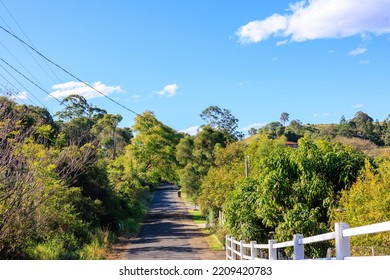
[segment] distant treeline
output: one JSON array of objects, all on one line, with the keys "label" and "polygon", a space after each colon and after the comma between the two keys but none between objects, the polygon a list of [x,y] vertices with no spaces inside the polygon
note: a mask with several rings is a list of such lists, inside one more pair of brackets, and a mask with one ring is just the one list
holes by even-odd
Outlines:
[{"label": "distant treeline", "polygon": [[379,146],[390,146],[390,119],[388,118],[382,121],[375,120],[364,112],[358,111],[352,119],[348,120],[343,116],[341,118],[339,124],[330,124],[322,125],[304,124],[299,120],[290,120],[288,127],[284,124],[289,121],[289,113],[283,112],[280,118],[280,122],[278,121],[271,122],[259,129],[252,128],[249,132],[250,135],[254,135],[259,133],[268,135],[268,137],[273,139],[285,135],[289,141],[296,141],[305,135],[309,135],[313,138],[319,138],[329,140],[339,137],[354,138],[368,140]]}]

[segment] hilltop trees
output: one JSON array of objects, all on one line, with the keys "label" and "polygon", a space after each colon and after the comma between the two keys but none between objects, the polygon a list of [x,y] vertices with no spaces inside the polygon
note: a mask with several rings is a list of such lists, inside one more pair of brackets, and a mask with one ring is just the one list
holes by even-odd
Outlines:
[{"label": "hilltop trees", "polygon": [[238,119],[231,114],[230,110],[226,109],[222,109],[217,106],[210,106],[201,112],[200,117],[206,122],[206,126],[209,126],[214,129],[222,131],[230,141],[233,141],[244,138],[242,132],[238,131]]},{"label": "hilltop trees", "polygon": [[[281,136],[286,136],[287,140],[296,142],[299,139],[305,136],[309,136],[313,138],[320,139],[331,140],[343,138],[366,140],[376,145],[381,146],[390,144],[390,133],[389,118],[386,119],[381,122],[378,120],[374,121],[372,117],[362,111],[358,111],[351,120],[347,120],[344,115],[340,117],[340,122],[337,124],[326,124],[320,125],[304,124],[299,120],[292,120],[288,126],[284,125],[289,119],[289,113],[281,113],[280,122],[273,121],[269,123],[257,130],[257,134],[266,135],[273,140]],[[256,134],[255,130],[253,129],[248,133],[252,136]]]},{"label": "hilltop trees", "polygon": [[280,120],[283,125],[284,127],[286,123],[287,122],[289,121],[289,114],[287,112],[283,112],[280,117]]}]

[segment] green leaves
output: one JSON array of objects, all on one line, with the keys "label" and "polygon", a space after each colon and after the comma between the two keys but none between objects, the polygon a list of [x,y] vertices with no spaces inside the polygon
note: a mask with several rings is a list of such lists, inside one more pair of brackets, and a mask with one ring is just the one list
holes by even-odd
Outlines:
[{"label": "green leaves", "polygon": [[233,141],[244,138],[242,132],[238,131],[238,119],[231,114],[230,110],[226,109],[222,109],[217,106],[210,106],[201,112],[200,117],[206,122],[206,126],[209,126],[214,129],[222,131],[230,141]]},{"label": "green leaves", "polygon": [[[342,192],[339,206],[345,209],[345,212],[334,212],[333,220],[337,222],[341,220],[350,224],[351,227],[355,227],[388,221],[390,220],[390,159],[380,159],[377,163],[377,167],[366,160],[365,165],[358,179],[351,188]],[[371,255],[371,246],[388,248],[383,253],[389,254],[390,241],[390,237],[389,233],[376,234],[356,237],[351,239],[352,253],[359,251],[359,247],[365,247],[367,250],[358,253],[365,254]]]},{"label": "green leaves", "polygon": [[[205,207],[222,207],[224,212],[227,230],[237,238],[267,243],[268,231],[275,231],[277,240],[282,241],[291,240],[294,234],[300,233],[307,237],[329,231],[331,226],[330,215],[336,204],[339,192],[350,187],[356,178],[365,158],[362,154],[338,143],[332,143],[324,141],[314,141],[308,138],[303,138],[299,141],[297,150],[284,145],[284,139],[274,140],[263,137],[246,147],[236,143],[223,149],[217,149],[216,166],[211,168],[202,183],[201,205]],[[308,253],[312,256],[325,255],[325,245],[309,246]],[[244,163],[245,155],[249,155],[249,178],[245,179],[234,171],[238,170],[244,175]],[[236,169],[235,163],[242,167]]]}]

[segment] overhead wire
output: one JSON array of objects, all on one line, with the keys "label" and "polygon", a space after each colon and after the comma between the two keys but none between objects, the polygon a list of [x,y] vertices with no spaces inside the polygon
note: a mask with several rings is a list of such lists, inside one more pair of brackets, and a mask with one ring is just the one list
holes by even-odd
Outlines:
[{"label": "overhead wire", "polygon": [[[0,89],[0,93],[3,95],[8,96],[13,96],[15,97],[10,99],[14,100],[17,99],[22,103],[27,106],[26,102],[23,99],[23,98],[18,97],[16,93],[9,89],[7,86],[0,82],[0,86],[6,90],[7,92],[4,94]],[[1,73],[0,76],[2,76]],[[27,100],[27,97],[26,98]]]},{"label": "overhead wire", "polygon": [[134,114],[139,116],[140,114],[113,99],[94,87],[87,83],[82,80],[67,70],[51,60],[36,49],[7,29],[0,25],[0,29],[1,29],[8,34],[16,39],[20,42],[27,46],[30,49],[47,61],[61,70],[79,82],[90,88],[98,93],[107,99],[128,111]]},{"label": "overhead wire", "polygon": [[[37,97],[27,90],[27,88],[7,70],[4,66],[0,64],[0,67],[4,69],[4,71],[6,71],[20,86],[25,89],[26,92],[29,92],[32,97],[39,103],[44,107],[46,107]],[[15,89],[19,91],[20,92],[22,91],[18,90],[15,86]],[[0,58],[0,60],[4,62],[4,60]],[[1,76],[4,78],[5,78],[2,74]],[[37,105],[36,103],[33,104]],[[9,80],[6,81],[9,82]],[[12,85],[11,82],[10,84]]]},{"label": "overhead wire", "polygon": [[53,96],[46,90],[37,84],[33,81],[18,70],[2,58],[0,56],[0,60],[13,70],[16,72],[31,83],[38,88],[44,92],[49,96],[53,98],[59,102],[60,103],[62,102],[54,96]]},{"label": "overhead wire", "polygon": [[[23,92],[21,91],[10,81],[3,75],[0,72],[0,77],[1,77],[9,84],[19,93]],[[33,104],[36,106],[39,106],[36,103],[27,96],[26,95],[26,99],[27,99]],[[2,85],[7,91],[9,89],[6,86]],[[13,94],[12,91],[10,91],[8,92],[12,95]],[[17,99],[21,100],[20,98]],[[1,64],[0,66],[2,67]],[[23,103],[26,105],[24,102]]]},{"label": "overhead wire", "polygon": [[[6,10],[7,12],[13,20],[20,30],[30,43],[32,46],[33,44],[32,42],[27,35],[23,30],[11,13],[2,0],[0,0],[0,1]],[[38,65],[41,69],[49,78],[54,84],[57,83],[52,76],[50,76],[48,72],[44,68],[29,51],[24,44],[22,44],[25,49],[33,59]],[[44,59],[43,60],[48,67],[57,79],[59,82],[60,80]],[[11,30],[12,33],[15,33],[12,29],[1,16],[0,17],[5,23],[9,30]]]},{"label": "overhead wire", "polygon": [[0,41],[1,46],[7,51],[10,56],[12,56],[13,59],[18,62],[18,63],[30,76],[31,77],[42,87],[43,87],[42,83],[22,64],[24,63],[21,63],[19,59],[13,55],[11,51],[9,51],[9,49],[1,42]]}]

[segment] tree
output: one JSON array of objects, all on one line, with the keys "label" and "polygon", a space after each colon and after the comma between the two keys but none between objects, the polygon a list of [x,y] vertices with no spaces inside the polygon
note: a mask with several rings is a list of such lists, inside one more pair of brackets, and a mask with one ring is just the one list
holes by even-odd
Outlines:
[{"label": "tree", "polygon": [[365,113],[361,111],[360,111],[355,114],[355,116],[351,121],[355,124],[356,130],[356,135],[359,137],[370,140],[375,140],[372,138],[375,138],[373,133],[374,127],[373,123],[373,119]]},{"label": "tree", "polygon": [[[366,160],[365,165],[356,183],[349,189],[344,190],[342,193],[339,206],[343,208],[346,212],[334,212],[334,222],[345,221],[352,227],[356,227],[388,221],[390,220],[390,160],[386,158],[377,161],[375,165]],[[351,248],[352,254],[357,253],[360,255],[372,255],[372,248],[373,246],[377,254],[389,255],[390,235],[387,233],[380,233],[378,234],[358,236],[351,240]]]},{"label": "tree", "polygon": [[110,114],[106,114],[101,118],[99,119],[92,129],[93,129],[95,134],[97,134],[100,139],[101,146],[105,150],[112,150],[112,159],[116,159],[117,149],[117,144],[118,140],[117,129],[118,124],[122,121],[122,116],[118,114],[114,115]]},{"label": "tree", "polygon": [[[331,143],[324,141],[314,141],[307,138],[300,139],[298,148],[294,149],[285,146],[283,140],[272,140],[264,138],[253,142],[247,151],[250,157],[250,183],[246,181],[237,182],[230,193],[225,188],[221,188],[221,193],[227,193],[227,198],[223,204],[223,208],[229,213],[225,216],[228,226],[236,226],[235,231],[238,236],[245,237],[259,235],[255,239],[260,242],[266,242],[266,231],[272,228],[276,233],[275,238],[279,241],[291,240],[293,235],[299,233],[308,236],[324,233],[330,230],[330,214],[336,203],[336,199],[341,190],[347,189],[353,184],[364,161],[364,155],[338,143]],[[307,247],[307,254],[313,257],[324,255],[328,244],[321,244]],[[256,214],[248,213],[249,209],[254,210]],[[217,177],[215,173],[210,175]]]},{"label": "tree", "polygon": [[217,106],[210,106],[204,110],[203,110],[200,116],[206,123],[206,125],[223,132],[230,138],[233,140],[242,139],[244,134],[236,129],[238,129],[238,119],[231,114],[230,110],[222,109]]},{"label": "tree", "polygon": [[259,129],[259,133],[261,133],[266,135],[271,139],[275,139],[283,135],[285,130],[285,127],[279,122],[271,122],[266,125],[262,127]]},{"label": "tree", "polygon": [[200,191],[201,182],[214,164],[216,151],[220,147],[225,147],[228,141],[226,138],[226,134],[219,130],[215,130],[209,126],[205,126],[193,139],[190,137],[186,137],[182,139],[176,149],[176,158],[180,164],[180,168],[178,172],[180,184],[193,202],[197,202]]},{"label": "tree", "polygon": [[249,135],[252,136],[256,135],[258,132],[258,130],[257,129],[252,127],[252,128],[249,129],[248,132]]},{"label": "tree", "polygon": [[180,136],[176,131],[157,120],[155,116],[152,112],[144,112],[143,114],[136,117],[133,129],[135,131],[136,135],[129,147],[127,152],[131,153],[136,161],[140,173],[147,184],[155,185],[162,181],[175,182],[177,181],[176,172],[177,161],[176,160],[176,146],[180,140]]},{"label": "tree", "polygon": [[209,212],[218,213],[218,210],[222,210],[222,206],[227,198],[235,188],[245,177],[245,152],[247,148],[246,144],[240,141],[239,141],[228,144],[225,148],[217,148],[215,151],[215,158],[214,165],[209,170],[207,174],[203,179],[201,185],[199,202],[204,212]]},{"label": "tree", "polygon": [[229,193],[223,208],[224,217],[226,221],[226,227],[229,233],[233,235],[238,240],[266,240],[269,232],[274,229],[265,227],[260,217],[256,214],[257,206],[257,196],[253,194],[257,193],[258,183],[252,179],[245,179],[238,184],[233,191]]},{"label": "tree", "polygon": [[289,122],[289,114],[287,112],[283,112],[280,117],[281,122],[283,125],[284,127],[286,123],[288,120]]}]

